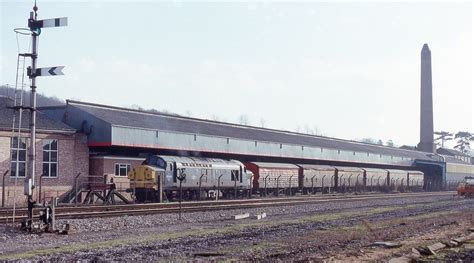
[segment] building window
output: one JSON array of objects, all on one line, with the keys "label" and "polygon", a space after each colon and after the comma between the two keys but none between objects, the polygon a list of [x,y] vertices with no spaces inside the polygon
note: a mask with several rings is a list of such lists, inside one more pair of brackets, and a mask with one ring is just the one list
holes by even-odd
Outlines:
[{"label": "building window", "polygon": [[57,177],[58,173],[58,140],[54,140],[46,139],[44,140],[43,141],[43,177]]},{"label": "building window", "polygon": [[115,175],[118,176],[127,176],[128,173],[131,169],[131,165],[129,164],[118,163],[116,164],[115,165]]},{"label": "building window", "polygon": [[[13,137],[11,140],[11,171],[10,175],[13,177],[25,177],[26,175],[26,165],[27,139],[22,137],[19,141],[18,137]],[[17,165],[18,167],[18,176],[17,173]]]}]

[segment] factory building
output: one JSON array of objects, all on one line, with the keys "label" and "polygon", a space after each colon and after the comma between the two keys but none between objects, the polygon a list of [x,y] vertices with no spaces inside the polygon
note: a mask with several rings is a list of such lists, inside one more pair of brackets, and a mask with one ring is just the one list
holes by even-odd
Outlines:
[{"label": "factory building", "polygon": [[438,148],[437,151],[438,154],[451,157],[456,159],[464,163],[470,163],[471,161],[471,157],[468,155],[459,151],[453,149],[443,148]]},{"label": "factory building", "polygon": [[446,162],[446,182],[450,189],[454,189],[458,183],[463,180],[467,176],[474,176],[474,166],[471,162],[471,157],[468,155],[456,150],[444,148],[440,148],[436,150],[438,154],[443,156],[443,157]]},{"label": "factory building", "polygon": [[[41,198],[63,195],[70,190],[74,182],[74,178],[78,173],[89,174],[89,149],[87,145],[87,136],[78,132],[73,128],[60,121],[51,118],[40,112],[37,115],[36,160],[36,187],[34,193],[35,198],[39,199],[41,184]],[[18,133],[18,123],[15,124],[16,129],[13,133],[13,100],[6,97],[0,97],[0,177],[0,197],[5,206],[12,205],[14,201],[19,204],[24,204],[23,183],[27,171],[28,149],[30,135],[29,130],[29,112],[25,110],[22,115],[21,128],[21,134]],[[20,119],[17,111],[16,120]]]},{"label": "factory building", "polygon": [[245,162],[252,161],[320,164],[379,168],[414,169],[422,170],[430,179],[428,183],[440,186],[444,180],[445,163],[435,154],[331,138],[278,130],[246,126],[161,113],[154,113],[117,107],[69,100],[64,107],[47,107],[40,109],[46,114],[61,120],[81,133],[87,134],[90,153],[90,174],[94,175],[111,174],[119,178],[124,176],[131,168],[140,163],[147,154],[164,154],[184,156],[193,156],[235,159]]}]

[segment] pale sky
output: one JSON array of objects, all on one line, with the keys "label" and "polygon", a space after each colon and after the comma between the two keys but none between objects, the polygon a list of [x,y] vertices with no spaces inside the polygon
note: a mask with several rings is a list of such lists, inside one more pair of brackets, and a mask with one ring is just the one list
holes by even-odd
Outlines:
[{"label": "pale sky", "polygon": [[[419,143],[420,52],[423,44],[428,43],[432,52],[435,129],[456,132],[463,129],[474,133],[472,62],[473,5],[468,2],[425,2],[403,3],[377,2],[266,2],[126,1],[38,1],[39,19],[68,16],[69,27],[43,29],[39,45],[39,67],[64,65],[65,76],[40,78],[37,83],[39,92],[50,96],[118,106],[138,105],[144,108],[155,108],[200,118],[218,118],[224,121],[237,122],[240,115],[245,114],[253,125],[260,126],[263,118],[266,127],[305,132],[307,126],[327,136],[346,139],[376,138],[385,141],[391,139],[398,145]],[[27,20],[33,1],[0,1],[1,17],[0,84],[14,84],[17,49],[14,27],[27,27]],[[29,38],[19,37],[21,52],[27,52]]]}]

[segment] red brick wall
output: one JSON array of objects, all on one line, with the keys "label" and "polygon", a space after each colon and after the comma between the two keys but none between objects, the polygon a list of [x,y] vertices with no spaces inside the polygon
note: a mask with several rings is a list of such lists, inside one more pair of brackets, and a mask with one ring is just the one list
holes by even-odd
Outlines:
[{"label": "red brick wall", "polygon": [[95,156],[90,158],[90,165],[89,174],[94,175],[115,174],[115,164],[119,163],[126,164],[130,164],[132,169],[137,166],[141,164],[144,160],[144,158],[123,157],[105,156]]},{"label": "red brick wall", "polygon": [[124,190],[129,188],[129,179],[125,176],[115,176],[115,164],[130,164],[132,169],[137,166],[141,165],[145,158],[122,157],[110,156],[95,156],[90,158],[90,168],[89,173],[92,175],[106,175],[106,179],[109,183],[110,178],[114,178],[114,181],[118,190]]},{"label": "red brick wall", "polygon": [[[39,190],[39,181],[42,171],[43,149],[43,139],[58,139],[58,176],[53,178],[42,177],[42,196],[59,196],[70,190],[74,183],[74,178],[79,172],[87,176],[89,169],[89,152],[87,144],[87,137],[83,134],[42,133],[38,131],[36,143],[36,188],[33,194],[37,195]],[[15,185],[15,179],[8,174],[5,178],[5,187],[6,203],[9,205],[13,204],[13,193],[15,192],[17,203],[21,205],[24,204],[23,187],[23,178],[18,178]],[[10,169],[10,144],[11,132],[7,131],[0,131],[0,177],[6,171]],[[29,138],[29,134],[23,134],[22,137]],[[0,187],[0,198],[3,187]],[[2,186],[2,180],[0,180],[0,186]]]}]

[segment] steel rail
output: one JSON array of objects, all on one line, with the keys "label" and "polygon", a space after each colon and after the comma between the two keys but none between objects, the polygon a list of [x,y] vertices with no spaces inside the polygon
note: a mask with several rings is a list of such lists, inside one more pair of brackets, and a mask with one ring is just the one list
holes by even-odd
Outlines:
[{"label": "steel rail", "polygon": [[[391,199],[400,198],[426,197],[437,196],[447,196],[452,195],[456,192],[432,192],[430,193],[391,194],[383,194],[344,196],[337,196],[334,198],[283,198],[261,199],[239,200],[230,200],[218,202],[189,202],[183,203],[182,211],[187,212],[221,210],[249,208],[278,206],[291,205],[314,204],[320,203],[335,202],[360,201],[387,198]],[[129,215],[137,215],[167,213],[174,213],[179,211],[178,203],[169,203],[165,204],[156,204],[152,207],[151,204],[108,206],[82,207],[64,207],[60,210],[56,210],[56,219],[86,218],[99,217],[107,217]],[[0,223],[6,223],[11,220],[11,216],[5,215],[0,215]],[[18,215],[16,218],[20,220],[26,218],[26,213]],[[33,214],[36,218],[39,215]]]},{"label": "steel rail", "polygon": [[[192,205],[209,204],[235,203],[254,202],[258,201],[263,202],[272,202],[275,200],[311,200],[330,199],[345,198],[368,197],[375,196],[379,197],[396,196],[404,196],[419,195],[421,194],[426,196],[433,195],[438,195],[439,193],[456,194],[456,191],[440,191],[438,192],[422,192],[400,193],[394,193],[386,194],[382,193],[364,194],[353,194],[349,195],[339,194],[311,195],[292,197],[272,197],[264,198],[242,199],[221,200],[215,201],[216,200],[194,201],[186,201],[182,204]],[[65,204],[58,206],[56,210],[65,209],[72,210],[97,209],[137,207],[139,208],[169,206],[178,205],[178,202],[169,202],[167,203],[144,203],[128,204],[106,205],[90,205],[76,206]],[[12,208],[0,209],[0,213],[5,212],[12,211]],[[26,210],[26,207],[17,208],[15,209],[18,211]]]},{"label": "steel rail", "polygon": [[[398,197],[403,196],[410,196],[423,194],[423,195],[427,196],[440,193],[448,193],[455,194],[455,192],[430,192],[426,193],[419,193],[375,194],[353,195],[336,195],[314,196],[284,197],[280,197],[253,199],[222,200],[216,201],[199,201],[183,202],[184,205],[191,206],[214,205],[233,204],[237,204],[261,202],[267,202],[269,203],[277,201],[294,201],[303,200],[314,201],[330,199],[330,200],[366,197],[387,197],[394,196]],[[56,208],[56,212],[71,212],[100,211],[109,210],[107,211],[126,209],[148,209],[172,207],[177,207],[179,203],[173,202],[169,203],[158,203],[136,204],[110,205],[103,205],[81,206],[77,207],[73,206],[60,206]],[[7,216],[12,213],[12,209],[0,209],[0,216]],[[27,212],[27,208],[17,208],[16,213],[20,215]]]}]

